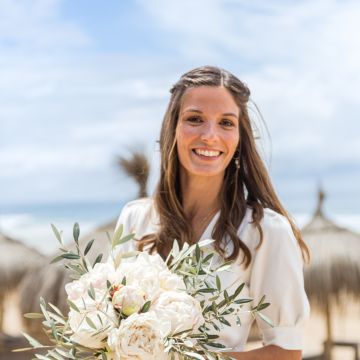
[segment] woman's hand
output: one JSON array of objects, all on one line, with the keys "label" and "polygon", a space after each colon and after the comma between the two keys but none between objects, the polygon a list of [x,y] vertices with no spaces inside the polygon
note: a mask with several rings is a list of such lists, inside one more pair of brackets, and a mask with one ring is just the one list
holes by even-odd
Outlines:
[{"label": "woman's hand", "polygon": [[269,345],[255,350],[243,352],[229,352],[225,354],[237,360],[301,360],[302,354],[302,350],[287,350],[275,345]]}]

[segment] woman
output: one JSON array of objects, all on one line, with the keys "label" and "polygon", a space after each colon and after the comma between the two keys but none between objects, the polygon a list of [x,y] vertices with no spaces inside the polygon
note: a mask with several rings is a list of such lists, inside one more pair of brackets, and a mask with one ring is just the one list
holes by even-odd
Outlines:
[{"label": "woman", "polygon": [[218,67],[206,66],[191,70],[182,76],[171,90],[171,99],[164,117],[160,136],[161,162],[160,180],[153,199],[142,199],[127,203],[121,214],[117,224],[123,223],[125,232],[135,232],[138,241],[125,246],[158,253],[165,258],[170,250],[173,239],[183,242],[193,243],[206,238],[215,238],[215,246],[222,258],[235,260],[230,272],[220,273],[222,284],[236,288],[240,283],[246,282],[242,295],[253,297],[256,304],[264,294],[271,305],[262,312],[276,325],[272,328],[260,319],[255,319],[262,333],[264,348],[243,352],[253,318],[249,313],[242,314],[240,327],[235,325],[235,319],[231,319],[231,327],[224,327],[220,334],[220,340],[234,351],[228,354],[235,359],[250,360],[262,359],[295,360],[301,359],[301,341],[303,321],[309,316],[309,305],[304,289],[302,268],[304,260],[309,259],[309,252],[298,230],[282,206],[275,193],[265,167],[257,151],[247,108],[250,92],[248,88],[232,74]]}]

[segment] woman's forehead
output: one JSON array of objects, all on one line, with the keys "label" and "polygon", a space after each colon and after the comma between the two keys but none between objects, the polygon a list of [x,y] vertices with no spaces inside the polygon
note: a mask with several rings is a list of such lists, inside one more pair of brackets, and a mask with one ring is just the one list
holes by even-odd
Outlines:
[{"label": "woman's forehead", "polygon": [[239,109],[238,106],[235,102],[232,95],[225,87],[205,86],[201,86],[197,87],[193,87],[186,90],[182,98],[180,113],[189,111],[198,110],[204,112],[209,111],[213,112],[230,113],[235,113],[238,117],[239,113]]}]

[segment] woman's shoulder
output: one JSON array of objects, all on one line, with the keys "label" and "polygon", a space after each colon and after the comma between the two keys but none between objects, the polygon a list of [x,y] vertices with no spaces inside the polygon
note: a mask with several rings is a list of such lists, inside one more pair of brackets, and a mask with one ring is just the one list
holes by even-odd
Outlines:
[{"label": "woman's shoulder", "polygon": [[[293,240],[295,240],[294,234],[290,223],[287,217],[270,208],[263,208],[263,216],[260,222],[260,224],[264,237],[268,239],[268,241],[277,241],[285,236]],[[258,230],[253,221],[253,209],[250,207],[248,207],[244,219],[245,224],[243,230],[247,230],[253,233],[254,232],[258,233]]]},{"label": "woman's shoulder", "polygon": [[118,220],[117,226],[122,224],[127,232],[132,232],[141,233],[146,232],[149,226],[155,221],[154,202],[153,198],[140,198],[126,203],[122,209],[121,213]]},{"label": "woman's shoulder", "polygon": [[264,215],[263,216],[262,223],[261,225],[266,229],[277,230],[275,229],[282,230],[290,230],[291,226],[289,221],[287,217],[269,208],[264,208],[263,210]]},{"label": "woman's shoulder", "polygon": [[[275,227],[284,227],[286,228],[290,226],[290,224],[287,218],[283,215],[274,210],[269,208],[263,207],[263,216],[260,222],[260,226],[261,225],[263,229],[271,229]],[[251,206],[247,206],[247,209],[244,218],[243,222],[244,222],[248,225],[254,224],[253,223],[253,209]]]},{"label": "woman's shoulder", "polygon": [[245,223],[238,233],[239,237],[244,241],[253,255],[263,261],[276,261],[279,257],[286,256],[299,259],[299,263],[302,262],[301,248],[300,247],[291,225],[287,217],[269,208],[263,208],[263,216],[259,223],[262,233],[262,239],[259,231],[252,219],[253,210],[249,207],[244,219]]},{"label": "woman's shoulder", "polygon": [[123,207],[123,211],[129,212],[142,212],[149,211],[153,206],[154,202],[153,198],[147,197],[145,198],[141,198],[127,202]]}]

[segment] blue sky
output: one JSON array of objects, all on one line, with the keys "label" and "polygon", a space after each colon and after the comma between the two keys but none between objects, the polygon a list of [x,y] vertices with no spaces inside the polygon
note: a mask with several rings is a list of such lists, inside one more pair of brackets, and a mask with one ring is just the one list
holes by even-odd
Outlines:
[{"label": "blue sky", "polygon": [[133,146],[144,146],[153,164],[150,192],[157,180],[158,150],[156,143],[162,118],[169,98],[169,88],[183,72],[200,65],[213,64],[230,70],[251,87],[253,101],[259,106],[271,136],[271,144],[262,125],[263,152],[276,188],[286,205],[294,212],[312,211],[317,184],[321,181],[329,196],[328,207],[333,212],[360,213],[360,124],[357,117],[360,112],[360,47],[357,36],[360,32],[360,3],[356,1],[241,1],[229,0],[167,1],[23,0],[0,0],[0,197],[3,204],[79,201],[115,201],[136,195],[136,187],[116,169],[115,154],[125,153]]}]

